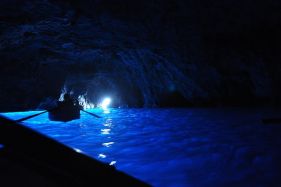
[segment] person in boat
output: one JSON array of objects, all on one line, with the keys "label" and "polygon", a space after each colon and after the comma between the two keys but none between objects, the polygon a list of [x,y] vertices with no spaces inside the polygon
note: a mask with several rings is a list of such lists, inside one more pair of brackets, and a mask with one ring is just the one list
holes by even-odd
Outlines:
[{"label": "person in boat", "polygon": [[77,101],[71,97],[69,93],[65,93],[67,94],[64,94],[63,99],[63,101],[60,101],[58,104],[59,109],[61,107],[66,107],[68,108],[76,106],[80,108],[81,108],[81,107],[78,102],[79,101]]},{"label": "person in boat", "polygon": [[65,99],[63,101],[65,104],[74,105],[74,99],[69,95],[71,94],[66,93],[63,98]]},{"label": "person in boat", "polygon": [[63,99],[62,101],[58,101],[57,103],[57,107],[53,110],[49,111],[49,119],[52,121],[61,121],[66,122],[72,120],[81,118],[80,117],[80,110],[82,109],[78,102],[68,93],[66,93],[65,95],[64,93]]}]

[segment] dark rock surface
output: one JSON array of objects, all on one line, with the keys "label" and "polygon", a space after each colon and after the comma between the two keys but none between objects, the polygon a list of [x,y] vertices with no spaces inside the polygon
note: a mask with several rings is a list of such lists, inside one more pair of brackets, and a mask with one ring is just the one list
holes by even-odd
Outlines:
[{"label": "dark rock surface", "polygon": [[281,83],[280,46],[281,15],[280,10],[281,3],[276,0],[260,3],[249,1],[227,1],[223,2],[195,1],[163,1],[157,0],[151,1],[107,0],[103,1],[93,0],[70,1],[62,0],[46,0],[42,1],[32,0],[25,1],[15,0],[11,1],[3,0],[0,5],[0,110],[4,111],[34,109],[47,100],[58,98],[63,88],[73,92],[75,96],[84,94],[92,103],[97,103],[100,98],[106,95],[113,98],[114,106],[146,107],[157,106],[163,107],[170,106],[212,106],[235,105],[239,106],[250,105],[280,105]]}]

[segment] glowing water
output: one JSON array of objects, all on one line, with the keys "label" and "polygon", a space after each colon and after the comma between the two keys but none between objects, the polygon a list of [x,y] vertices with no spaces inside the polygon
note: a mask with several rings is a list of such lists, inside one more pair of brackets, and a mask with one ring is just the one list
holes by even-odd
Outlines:
[{"label": "glowing water", "polygon": [[[98,109],[88,110],[104,117],[97,119],[81,111],[81,119],[65,123],[48,121],[47,114],[25,121],[23,125],[30,127],[55,139],[77,150],[109,164],[114,165],[118,169],[155,186],[257,186],[273,186],[281,183],[281,148],[281,125],[266,126],[261,124],[260,119],[266,115],[273,114],[273,111],[266,109],[212,109],[113,109],[105,111]],[[5,116],[16,119],[35,113],[36,112],[19,112],[15,113],[6,113]]]}]

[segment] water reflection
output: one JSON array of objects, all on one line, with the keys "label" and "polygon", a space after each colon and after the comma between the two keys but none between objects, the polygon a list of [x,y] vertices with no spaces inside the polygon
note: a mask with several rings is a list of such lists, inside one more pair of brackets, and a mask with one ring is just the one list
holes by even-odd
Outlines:
[{"label": "water reflection", "polygon": [[[103,148],[103,152],[98,154],[98,158],[105,159],[109,159],[108,162],[110,166],[111,165],[115,165],[117,161],[110,159],[110,155],[106,154],[112,152],[112,146],[116,143],[113,141],[108,141],[108,139],[111,139],[112,135],[113,126],[112,123],[112,118],[109,116],[107,116],[104,121],[100,130],[100,132],[103,138],[103,140],[102,144],[101,144]],[[111,112],[108,110],[109,109],[105,110],[104,111],[105,114],[109,114]]]},{"label": "water reflection", "polygon": [[109,142],[101,144],[106,147],[110,147],[115,143],[113,142]]},{"label": "water reflection", "polygon": [[106,155],[104,154],[100,154],[99,153],[98,158],[106,158]]},{"label": "water reflection", "polygon": [[108,118],[110,119],[106,119],[106,121],[103,125],[107,127],[111,127],[112,125],[112,119]]},{"label": "water reflection", "polygon": [[111,129],[101,129],[101,134],[107,135],[110,134]]},{"label": "water reflection", "polygon": [[76,152],[81,153],[83,153],[83,151],[77,148],[73,148]]},{"label": "water reflection", "polygon": [[105,114],[109,114],[110,112],[110,110],[106,108],[104,109],[103,110],[104,115]]}]

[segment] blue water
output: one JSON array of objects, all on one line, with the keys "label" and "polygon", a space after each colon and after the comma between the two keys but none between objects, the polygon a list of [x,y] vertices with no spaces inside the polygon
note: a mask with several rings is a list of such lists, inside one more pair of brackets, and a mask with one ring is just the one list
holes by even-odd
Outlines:
[{"label": "blue water", "polygon": [[[98,119],[81,111],[81,119],[65,123],[48,121],[47,113],[26,121],[22,124],[51,137],[71,147],[103,162],[114,165],[117,169],[155,186],[163,187],[168,186],[190,186],[194,187],[201,186],[281,186],[281,125],[263,125],[260,120],[263,117],[280,115],[281,113],[270,109],[243,109],[239,108],[209,109],[197,108],[199,109],[112,109],[105,111],[100,109],[88,110],[103,117]],[[4,115],[13,119],[18,119],[38,112],[27,112],[5,113]]]}]

